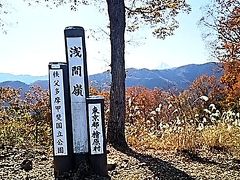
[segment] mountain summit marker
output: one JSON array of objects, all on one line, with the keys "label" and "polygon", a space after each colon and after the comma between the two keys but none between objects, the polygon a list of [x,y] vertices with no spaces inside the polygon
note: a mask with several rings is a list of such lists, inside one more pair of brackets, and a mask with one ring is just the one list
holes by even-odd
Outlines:
[{"label": "mountain summit marker", "polygon": [[52,116],[53,142],[54,156],[54,173],[56,178],[60,178],[67,174],[80,169],[83,174],[87,174],[90,172],[103,176],[107,176],[107,166],[106,143],[104,115],[104,100],[100,97],[89,97],[88,77],[87,70],[86,50],[84,29],[82,27],[74,26],[65,28],[64,32],[67,63],[49,63],[49,81]]}]

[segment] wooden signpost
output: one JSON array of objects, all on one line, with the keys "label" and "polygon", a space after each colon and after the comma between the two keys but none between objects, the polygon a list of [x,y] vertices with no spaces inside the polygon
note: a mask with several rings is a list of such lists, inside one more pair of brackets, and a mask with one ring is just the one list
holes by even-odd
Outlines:
[{"label": "wooden signpost", "polygon": [[87,164],[88,142],[87,124],[86,101],[86,97],[88,97],[88,80],[87,70],[86,55],[85,40],[84,29],[80,27],[69,27],[64,30],[65,41],[66,57],[68,66],[69,82],[70,90],[71,112],[72,123],[73,137],[73,148],[75,163],[76,168],[82,168],[82,163],[83,165]]},{"label": "wooden signpost", "polygon": [[68,86],[68,74],[67,67],[66,63],[49,63],[49,84],[51,104],[52,116],[53,141],[53,145],[54,163],[55,170],[54,172],[55,176],[61,176],[73,169],[73,163],[72,134],[72,126],[71,122],[69,98],[68,93],[69,93]]},{"label": "wooden signpost", "polygon": [[53,136],[54,156],[54,161],[55,177],[68,172],[75,170],[85,164],[90,167],[90,171],[101,176],[107,176],[107,166],[106,143],[104,115],[104,102],[103,98],[95,97],[89,97],[88,77],[87,70],[86,50],[84,29],[81,27],[76,27],[74,26],[65,28],[64,32],[67,63],[49,63],[49,82],[51,103]]},{"label": "wooden signpost", "polygon": [[74,153],[79,154],[83,154],[88,152],[88,140],[86,114],[86,97],[88,97],[88,85],[86,55],[84,30],[80,27],[70,27],[65,29],[64,33],[65,37],[66,55],[68,65],[69,77],[70,92],[71,104],[71,111],[73,130],[73,147]]},{"label": "wooden signpost", "polygon": [[90,147],[89,145],[90,153],[90,165],[95,173],[100,175],[102,176],[106,176],[107,174],[107,169],[106,164],[107,166],[106,145],[105,128],[104,123],[105,125],[104,116],[104,99],[101,97],[91,97],[87,98],[87,108],[88,116],[89,136],[90,140],[89,141]]}]

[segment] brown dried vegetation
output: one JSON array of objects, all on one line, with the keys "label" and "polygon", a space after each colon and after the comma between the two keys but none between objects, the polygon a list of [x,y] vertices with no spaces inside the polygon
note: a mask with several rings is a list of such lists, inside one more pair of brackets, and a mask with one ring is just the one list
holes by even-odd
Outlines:
[{"label": "brown dried vegetation", "polygon": [[[226,149],[239,156],[240,140],[240,116],[239,112],[223,103],[225,98],[224,87],[217,81],[215,77],[201,76],[188,89],[182,92],[168,92],[157,89],[152,90],[142,87],[132,87],[127,89],[126,94],[126,110],[127,114],[126,123],[126,132],[128,144],[136,149],[177,150],[205,148],[210,149],[213,147],[221,147]],[[0,98],[1,105],[0,134],[2,143],[21,146],[38,145],[51,146],[51,121],[49,101],[49,93],[37,87],[34,87],[23,96],[20,90],[5,88],[0,89],[1,93]],[[109,117],[109,93],[105,91],[99,91],[91,87],[90,92],[91,95],[100,95],[105,97],[105,106],[106,124]]]},{"label": "brown dried vegetation", "polygon": [[49,146],[51,143],[51,128],[50,124],[51,122],[50,118],[49,97],[48,92],[37,87],[32,87],[30,91],[25,94],[26,95],[21,94],[21,90],[12,89],[8,88],[0,88],[0,124],[0,135],[1,143],[5,144],[12,145],[27,147],[36,145],[36,144]]}]

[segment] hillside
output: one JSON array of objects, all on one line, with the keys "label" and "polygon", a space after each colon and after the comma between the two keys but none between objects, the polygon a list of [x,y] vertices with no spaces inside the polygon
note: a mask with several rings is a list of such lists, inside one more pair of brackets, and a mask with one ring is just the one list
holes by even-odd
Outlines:
[{"label": "hillside", "polygon": [[[165,90],[175,88],[181,90],[185,89],[198,77],[202,75],[215,75],[218,79],[222,73],[219,68],[217,63],[211,62],[203,64],[196,65],[198,64],[192,64],[170,69],[158,70],[140,69],[130,68],[126,70],[126,87],[139,86],[143,86],[152,89],[156,87],[158,88],[165,89]],[[8,75],[0,72],[0,87],[5,87],[7,86],[15,88],[21,88],[24,90],[29,89],[30,86],[37,85],[44,89],[48,89],[48,83],[47,76],[40,76],[42,77],[34,76],[26,76]],[[89,82],[91,86],[101,89],[107,89],[110,87],[111,75],[109,71],[104,72],[96,74],[89,76]],[[23,83],[18,83],[21,81]]]},{"label": "hillside", "polygon": [[0,82],[0,87],[9,87],[15,89],[20,89],[24,92],[28,91],[30,88],[31,87],[23,82],[19,81],[5,81],[1,83]]},{"label": "hillside", "polygon": [[[156,87],[163,89],[167,89],[176,88],[181,90],[185,89],[198,77],[202,75],[215,75],[218,79],[222,73],[219,68],[217,63],[211,62],[210,63],[200,64],[201,65],[193,64],[183,66],[176,68],[167,69],[163,70],[158,70],[140,69],[130,68],[126,70],[126,87],[139,86],[143,86],[152,89]],[[90,82],[93,86],[101,88],[108,88],[110,83],[110,76],[111,78],[110,72],[105,72],[90,76]]]}]

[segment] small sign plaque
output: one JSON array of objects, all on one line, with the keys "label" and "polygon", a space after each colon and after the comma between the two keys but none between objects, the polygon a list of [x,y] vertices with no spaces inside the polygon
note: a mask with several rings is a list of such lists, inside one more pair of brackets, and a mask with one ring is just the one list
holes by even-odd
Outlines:
[{"label": "small sign plaque", "polygon": [[88,109],[89,123],[89,127],[90,133],[89,131],[90,137],[90,143],[91,153],[92,155],[97,154],[103,154],[103,136],[102,123],[101,104],[99,103],[95,104],[88,104]]}]

